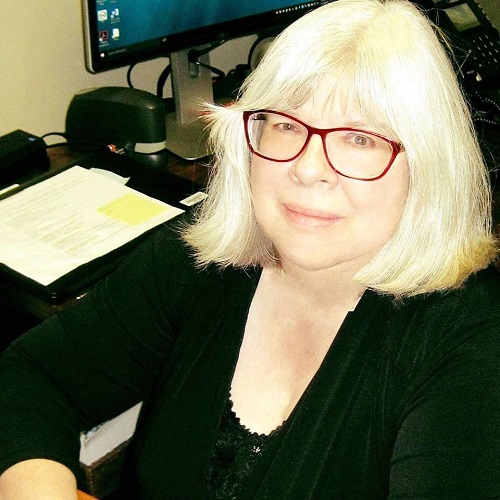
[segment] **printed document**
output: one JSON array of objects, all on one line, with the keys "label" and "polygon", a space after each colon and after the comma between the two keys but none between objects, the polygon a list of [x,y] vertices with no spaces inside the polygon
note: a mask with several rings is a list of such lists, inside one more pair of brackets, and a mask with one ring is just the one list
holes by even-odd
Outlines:
[{"label": "printed document", "polygon": [[75,165],[65,171],[0,201],[0,262],[45,286],[81,266],[116,249],[158,225],[180,214],[183,210],[159,201],[100,174]]}]

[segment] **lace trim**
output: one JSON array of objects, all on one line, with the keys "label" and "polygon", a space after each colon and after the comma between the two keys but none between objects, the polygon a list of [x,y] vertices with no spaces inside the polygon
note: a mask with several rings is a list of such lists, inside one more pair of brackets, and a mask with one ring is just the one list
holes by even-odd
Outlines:
[{"label": "lace trim", "polygon": [[241,484],[252,472],[271,441],[279,432],[282,428],[284,423],[279,426],[268,434],[255,432],[243,425],[233,409],[233,404],[229,396],[224,409],[218,437],[207,467],[206,478],[208,492],[211,499],[232,499],[237,498],[238,491]]},{"label": "lace trim", "polygon": [[243,424],[238,416],[235,412],[233,407],[234,405],[230,395],[228,400],[229,406],[229,411],[231,414],[231,416],[238,425],[242,429],[249,434],[256,437],[260,436],[267,437],[271,437],[280,431],[284,424],[285,424],[286,420],[284,421],[271,431],[267,434],[265,433],[261,433],[253,431]]}]

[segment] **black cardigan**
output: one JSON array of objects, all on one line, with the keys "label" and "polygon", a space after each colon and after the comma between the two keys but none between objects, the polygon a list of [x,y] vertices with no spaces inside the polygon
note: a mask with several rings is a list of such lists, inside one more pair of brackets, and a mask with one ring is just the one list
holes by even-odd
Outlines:
[{"label": "black cardigan", "polygon": [[[0,471],[27,457],[49,457],[67,465],[78,474],[79,431],[111,418],[139,401],[145,402],[123,476],[127,494],[138,499],[205,499],[204,472],[216,438],[221,414],[227,398],[248,311],[260,274],[260,269],[196,269],[186,248],[169,229],[161,229],[145,242],[126,262],[75,307],[64,311],[22,337],[2,356],[0,364]],[[354,312],[348,315],[320,368],[279,435],[266,450],[253,473],[241,487],[240,499],[417,499],[500,498],[500,280],[495,270],[489,269],[474,275],[461,290],[409,299],[396,303],[389,298],[367,290]]]}]

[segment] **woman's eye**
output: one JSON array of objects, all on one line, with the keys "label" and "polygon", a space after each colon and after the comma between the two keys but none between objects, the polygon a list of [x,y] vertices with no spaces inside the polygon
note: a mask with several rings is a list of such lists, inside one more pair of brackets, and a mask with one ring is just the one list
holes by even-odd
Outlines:
[{"label": "woman's eye", "polygon": [[357,134],[351,134],[347,137],[348,141],[349,142],[356,146],[363,147],[367,147],[375,145],[373,140],[370,136],[363,134],[355,133]]},{"label": "woman's eye", "polygon": [[274,128],[281,132],[291,132],[291,133],[300,131],[299,130],[299,129],[295,124],[288,122],[281,122],[283,123],[278,123],[274,125]]}]

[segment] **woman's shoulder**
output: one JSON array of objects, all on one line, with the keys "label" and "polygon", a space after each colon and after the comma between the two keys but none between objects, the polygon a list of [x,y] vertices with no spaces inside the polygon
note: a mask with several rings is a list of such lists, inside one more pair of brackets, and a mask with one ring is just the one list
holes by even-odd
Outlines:
[{"label": "woman's shoulder", "polygon": [[446,318],[450,327],[455,326],[459,329],[461,324],[465,328],[475,325],[489,325],[495,334],[500,333],[500,272],[492,265],[471,275],[459,288],[448,291],[432,294],[429,298],[429,315],[434,318],[442,316]]},{"label": "woman's shoulder", "polygon": [[460,288],[443,292],[436,292],[407,299],[399,303],[393,303],[386,325],[386,349],[393,361],[406,373],[413,371],[418,365],[427,363],[431,366],[442,361],[447,357],[451,358],[468,351],[476,356],[497,356],[500,360],[500,272],[491,266],[469,277]]},{"label": "woman's shoulder", "polygon": [[500,271],[492,265],[469,276],[462,285],[457,288],[420,295],[394,303],[394,310],[406,314],[418,314],[436,320],[443,317],[449,318],[453,316],[456,320],[463,317],[490,315],[500,315]]},{"label": "woman's shoulder", "polygon": [[490,266],[471,275],[465,282],[463,286],[452,292],[452,293],[466,302],[472,304],[476,303],[485,307],[492,307],[496,310],[500,305],[500,268],[495,264],[491,264]]}]

